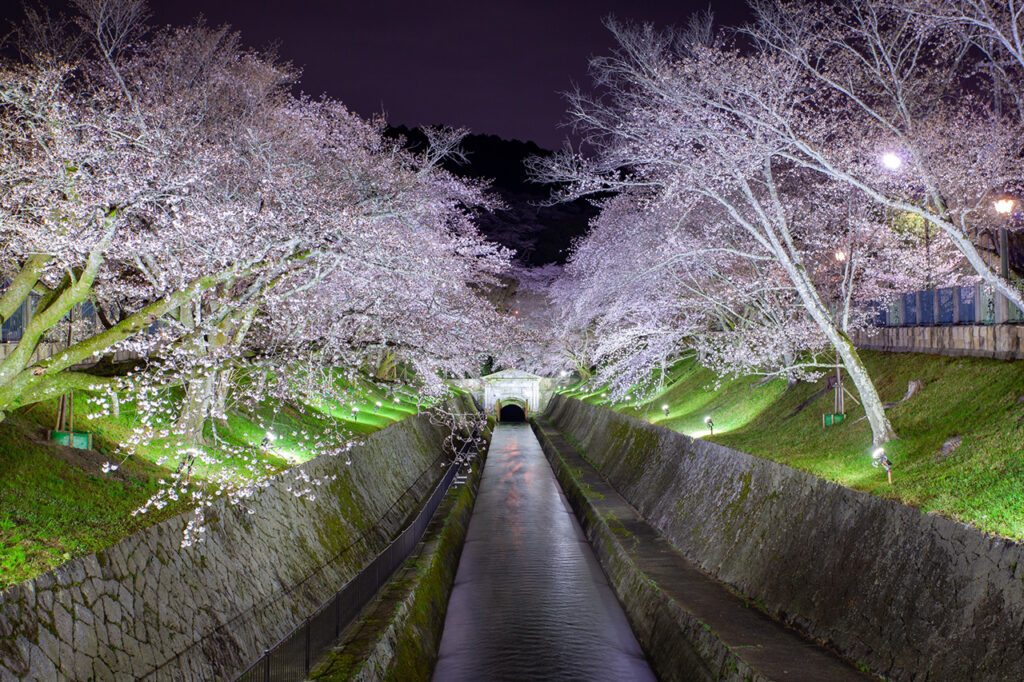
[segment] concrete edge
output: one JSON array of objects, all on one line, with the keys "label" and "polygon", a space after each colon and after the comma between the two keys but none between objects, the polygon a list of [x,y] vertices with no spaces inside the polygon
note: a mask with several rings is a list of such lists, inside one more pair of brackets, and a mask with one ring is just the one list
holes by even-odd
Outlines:
[{"label": "concrete edge", "polygon": [[466,485],[449,490],[413,553],[364,611],[343,633],[339,644],[314,666],[309,679],[322,682],[399,680],[413,682],[430,680],[444,627],[448,601],[453,585],[481,477],[485,458],[479,456],[473,463]]},{"label": "concrete edge", "polygon": [[565,461],[543,426],[534,418],[531,425],[564,493],[597,555],[623,608],[638,640],[659,679],[669,681],[686,681],[699,680],[765,682],[769,679],[750,667],[702,621],[686,611],[661,590],[657,582],[640,569],[631,558],[607,520],[595,506],[589,487],[579,479],[580,470],[575,470]]}]

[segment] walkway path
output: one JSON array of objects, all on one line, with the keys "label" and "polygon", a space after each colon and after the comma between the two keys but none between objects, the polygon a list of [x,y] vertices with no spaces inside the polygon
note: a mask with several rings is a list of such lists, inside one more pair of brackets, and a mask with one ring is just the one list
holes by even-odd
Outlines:
[{"label": "walkway path", "polygon": [[534,434],[527,424],[499,424],[495,431],[452,592],[434,678],[435,682],[517,680],[651,680],[655,679],[596,558],[567,503]]}]

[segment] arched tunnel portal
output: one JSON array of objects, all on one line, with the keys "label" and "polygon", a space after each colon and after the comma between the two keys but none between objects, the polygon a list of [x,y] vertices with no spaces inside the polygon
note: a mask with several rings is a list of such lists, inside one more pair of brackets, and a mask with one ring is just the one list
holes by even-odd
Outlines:
[{"label": "arched tunnel portal", "polygon": [[528,407],[525,401],[521,401],[514,399],[506,399],[497,402],[498,412],[498,420],[501,422],[525,422],[528,414]]}]

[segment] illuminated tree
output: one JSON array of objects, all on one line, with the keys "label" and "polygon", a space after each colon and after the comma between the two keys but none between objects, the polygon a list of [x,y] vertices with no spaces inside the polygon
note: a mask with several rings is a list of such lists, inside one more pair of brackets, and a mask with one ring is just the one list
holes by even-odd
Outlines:
[{"label": "illuminated tree", "polygon": [[[847,332],[848,317],[837,314],[815,274],[815,262],[821,260],[821,246],[844,240],[856,244],[871,242],[872,221],[846,219],[833,203],[843,184],[811,164],[800,161],[801,147],[792,129],[809,130],[824,145],[836,134],[834,129],[820,126],[822,87],[808,85],[799,65],[770,51],[738,52],[697,22],[687,34],[659,32],[650,27],[634,29],[609,22],[620,46],[613,55],[592,61],[592,70],[603,92],[595,98],[577,93],[571,97],[571,116],[597,154],[594,158],[566,155],[536,162],[535,169],[543,179],[570,183],[569,195],[613,190],[635,192],[646,205],[712,206],[714,217],[701,221],[702,245],[697,250],[732,252],[747,261],[747,266],[729,271],[770,273],[770,288],[779,283],[840,359],[861,395],[876,445],[895,437],[879,396]],[[809,338],[806,329],[796,335]]]}]

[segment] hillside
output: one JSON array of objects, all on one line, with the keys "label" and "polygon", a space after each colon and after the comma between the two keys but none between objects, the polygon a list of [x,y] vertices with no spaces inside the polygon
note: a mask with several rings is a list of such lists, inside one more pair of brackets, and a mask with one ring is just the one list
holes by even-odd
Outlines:
[{"label": "hillside", "polygon": [[[777,380],[762,384],[752,377],[721,380],[689,359],[674,366],[661,393],[642,405],[618,404],[611,408],[675,430],[780,462],[856,489],[899,500],[924,511],[942,514],[1007,537],[1024,540],[1024,362],[1007,362],[977,358],[956,358],[928,355],[861,352],[883,400],[894,403],[903,397],[910,381],[919,380],[924,386],[914,397],[887,410],[899,438],[884,448],[893,465],[893,486],[888,486],[885,471],[872,466],[870,430],[860,407],[847,398],[847,420],[823,429],[822,413],[832,411],[833,391],[828,389],[801,409],[797,408],[825,387],[825,381],[799,384],[787,390],[784,382]],[[603,402],[600,389],[567,392],[597,405]],[[703,419],[711,415],[715,435],[710,435]],[[668,418],[661,411],[664,404],[669,406]]]}]

